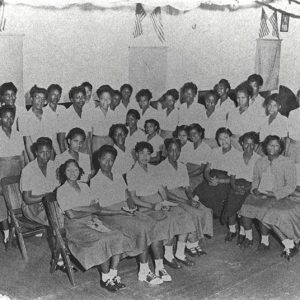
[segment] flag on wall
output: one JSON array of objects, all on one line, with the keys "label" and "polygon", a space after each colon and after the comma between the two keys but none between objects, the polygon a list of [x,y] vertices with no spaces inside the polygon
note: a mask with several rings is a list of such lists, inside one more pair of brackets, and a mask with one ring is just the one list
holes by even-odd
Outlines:
[{"label": "flag on wall", "polygon": [[141,3],[137,3],[136,6],[136,10],[135,14],[136,16],[135,25],[133,33],[133,37],[135,38],[143,34],[142,24],[142,20],[146,17],[146,13]]},{"label": "flag on wall", "polygon": [[270,22],[273,28],[272,33],[272,35],[278,38],[279,38],[278,24],[277,17],[277,13],[275,10],[272,15],[269,19]]},{"label": "flag on wall", "polygon": [[261,20],[260,25],[259,37],[262,38],[266,36],[270,33],[267,23],[267,20],[268,18],[265,12],[264,8],[262,8]]},{"label": "flag on wall", "polygon": [[151,21],[153,25],[155,31],[159,39],[162,43],[165,41],[163,24],[162,23],[161,13],[161,9],[160,7],[156,7],[151,13],[150,15]]}]

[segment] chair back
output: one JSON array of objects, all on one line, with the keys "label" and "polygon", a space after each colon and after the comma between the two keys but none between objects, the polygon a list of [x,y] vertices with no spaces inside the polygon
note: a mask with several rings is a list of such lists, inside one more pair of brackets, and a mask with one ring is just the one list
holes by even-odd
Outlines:
[{"label": "chair back", "polygon": [[1,181],[2,192],[6,202],[7,207],[9,211],[13,210],[15,212],[14,213],[18,214],[22,213],[21,207],[23,202],[23,199],[22,194],[20,188],[20,175],[15,175],[17,176],[11,176],[2,178]]},{"label": "chair back", "polygon": [[58,205],[56,198],[56,193],[54,192],[46,195],[43,200],[49,223],[53,230],[57,229],[61,231],[64,227],[64,224],[62,212]]}]

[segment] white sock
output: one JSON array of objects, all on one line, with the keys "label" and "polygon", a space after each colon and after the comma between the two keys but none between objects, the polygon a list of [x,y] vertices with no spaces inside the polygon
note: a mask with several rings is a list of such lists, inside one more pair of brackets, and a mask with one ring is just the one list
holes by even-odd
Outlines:
[{"label": "white sock", "polygon": [[261,238],[261,243],[262,243],[267,246],[269,246],[269,236],[267,235],[262,235]]},{"label": "white sock", "polygon": [[112,277],[113,278],[117,276],[117,271],[118,273],[117,269],[110,269],[110,273]]},{"label": "white sock", "polygon": [[245,234],[247,239],[251,241],[253,239],[252,234],[252,229],[248,230],[245,230]]},{"label": "white sock", "polygon": [[111,270],[107,273],[103,273],[102,271],[102,281],[105,282],[108,280],[113,278],[111,275]]},{"label": "white sock", "polygon": [[245,230],[243,226],[240,226],[240,229],[239,234],[241,235],[245,235]]},{"label": "white sock", "polygon": [[155,259],[155,268],[156,272],[160,270],[164,269],[164,267],[163,260],[161,259]]},{"label": "white sock", "polygon": [[140,268],[139,272],[142,274],[148,274],[150,271],[149,264],[147,263],[140,263]]},{"label": "white sock", "polygon": [[165,251],[164,256],[165,259],[169,261],[172,261],[174,259],[173,250],[173,246],[164,246]]},{"label": "white sock", "polygon": [[290,249],[294,248],[295,245],[293,240],[287,239],[286,239],[282,241],[282,244],[286,247],[284,248]]},{"label": "white sock", "polygon": [[65,265],[64,264],[61,254],[59,254],[57,265],[61,266]]},{"label": "white sock", "polygon": [[9,230],[5,230],[3,231],[4,235],[4,243],[6,243],[8,241],[9,237]]},{"label": "white sock", "polygon": [[235,233],[236,231],[236,225],[229,225],[229,230],[231,233]]},{"label": "white sock", "polygon": [[177,242],[177,247],[176,251],[175,256],[180,259],[183,260],[185,259],[185,254],[184,254],[186,243],[182,242]]},{"label": "white sock", "polygon": [[194,248],[198,246],[199,241],[194,242],[192,243],[187,241],[186,246],[188,249]]}]

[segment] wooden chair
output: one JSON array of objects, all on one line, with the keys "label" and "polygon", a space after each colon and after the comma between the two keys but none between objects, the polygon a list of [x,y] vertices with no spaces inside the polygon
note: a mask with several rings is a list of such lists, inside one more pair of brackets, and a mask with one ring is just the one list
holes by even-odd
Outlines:
[{"label": "wooden chair", "polygon": [[74,273],[74,269],[70,259],[70,252],[68,248],[63,224],[63,220],[61,217],[61,213],[57,202],[55,193],[51,193],[44,197],[43,201],[49,222],[50,230],[52,234],[52,240],[51,245],[52,257],[50,265],[50,273],[52,273],[56,270],[56,266],[59,259],[59,254],[62,257],[67,274],[71,284],[75,287]]},{"label": "wooden chair", "polygon": [[37,223],[27,219],[22,212],[21,206],[23,202],[23,198],[20,189],[20,175],[15,176],[5,177],[1,179],[1,183],[2,191],[7,207],[10,218],[15,232],[17,237],[21,252],[25,262],[28,262],[28,257],[24,239],[26,237],[32,236],[40,233],[45,234],[46,230],[46,226]]}]

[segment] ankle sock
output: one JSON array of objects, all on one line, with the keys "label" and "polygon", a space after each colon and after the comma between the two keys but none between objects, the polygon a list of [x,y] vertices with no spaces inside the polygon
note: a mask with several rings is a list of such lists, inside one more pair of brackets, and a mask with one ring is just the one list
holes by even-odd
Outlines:
[{"label": "ankle sock", "polygon": [[139,272],[142,274],[148,274],[150,271],[149,264],[147,263],[140,263],[140,268]]},{"label": "ankle sock", "polygon": [[107,273],[103,273],[102,271],[102,275],[101,278],[102,276],[102,281],[105,282],[108,280],[113,278],[111,274],[111,270]]},{"label": "ankle sock", "polygon": [[229,225],[229,230],[231,233],[235,233],[236,231],[236,225]]},{"label": "ankle sock", "polygon": [[155,270],[158,271],[164,269],[163,260],[164,259],[155,259]]},{"label": "ankle sock", "polygon": [[186,244],[186,248],[190,249],[193,248],[197,247],[199,243],[199,241],[195,241],[197,242],[194,242],[190,243],[192,242],[187,242]]},{"label": "ankle sock", "polygon": [[267,246],[269,246],[269,236],[267,235],[262,235],[261,238],[261,243]]},{"label": "ankle sock", "polygon": [[4,236],[4,243],[6,243],[8,241],[9,237],[9,230],[7,229],[8,230],[3,230]]},{"label": "ankle sock", "polygon": [[243,226],[240,226],[240,229],[239,234],[241,235],[245,235],[245,230]]},{"label": "ankle sock", "polygon": [[290,249],[294,248],[295,245],[293,240],[287,239],[286,239],[282,241],[282,244],[286,247],[284,248]]},{"label": "ankle sock", "polygon": [[185,259],[185,254],[184,254],[186,243],[184,242],[177,242],[177,247],[176,251],[175,256],[180,259],[183,260]]},{"label": "ankle sock", "polygon": [[245,234],[247,239],[250,240],[254,239],[253,238],[252,233],[252,229],[248,230],[245,230]]},{"label": "ankle sock", "polygon": [[118,273],[117,269],[110,269],[110,273],[112,277],[113,278],[117,276],[117,271]]},{"label": "ankle sock", "polygon": [[173,250],[173,246],[164,246],[165,251],[164,256],[165,259],[169,261],[172,261],[174,259]]}]

